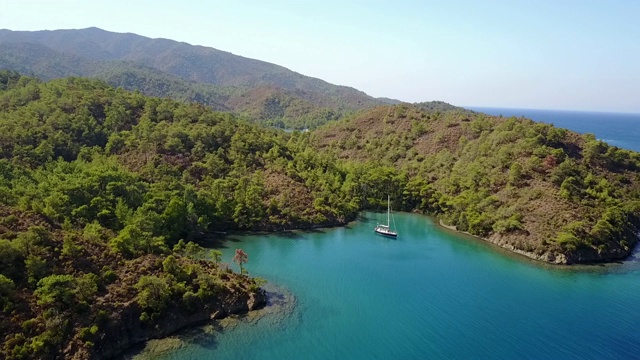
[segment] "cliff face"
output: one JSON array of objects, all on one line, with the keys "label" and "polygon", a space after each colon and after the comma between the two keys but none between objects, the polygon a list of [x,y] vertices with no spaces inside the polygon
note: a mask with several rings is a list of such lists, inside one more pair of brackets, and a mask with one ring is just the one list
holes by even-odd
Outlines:
[{"label": "cliff face", "polygon": [[132,302],[120,308],[116,314],[112,314],[111,319],[100,338],[96,340],[95,345],[90,352],[84,349],[68,349],[66,357],[76,359],[106,359],[115,357],[135,345],[153,339],[165,337],[181,329],[214,319],[219,319],[236,314],[242,314],[252,310],[260,309],[266,305],[266,296],[264,291],[260,289],[253,292],[239,291],[235,289],[225,288],[219,296],[217,301],[206,304],[198,304],[195,311],[188,311],[184,309],[175,307],[167,310],[164,316],[152,323],[146,323],[140,320],[142,310],[136,302]]}]

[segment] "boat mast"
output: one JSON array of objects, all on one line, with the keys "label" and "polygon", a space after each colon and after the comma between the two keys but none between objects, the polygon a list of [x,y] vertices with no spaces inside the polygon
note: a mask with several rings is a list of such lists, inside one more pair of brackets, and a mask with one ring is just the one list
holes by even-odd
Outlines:
[{"label": "boat mast", "polygon": [[388,228],[390,225],[390,195],[388,195],[388,205],[387,224]]}]

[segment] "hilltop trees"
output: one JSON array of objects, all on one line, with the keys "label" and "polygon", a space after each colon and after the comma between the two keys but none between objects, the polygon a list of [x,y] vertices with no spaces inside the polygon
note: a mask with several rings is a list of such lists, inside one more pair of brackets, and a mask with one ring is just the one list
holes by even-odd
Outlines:
[{"label": "hilltop trees", "polygon": [[[112,86],[162,98],[170,98],[183,102],[196,102],[208,107],[222,111],[232,111],[250,121],[275,126],[298,129],[313,128],[358,110],[392,101],[373,98],[358,90],[343,86],[337,86],[293,72],[276,65],[241,57],[211,48],[198,47],[166,40],[149,39],[131,34],[121,34],[84,29],[47,32],[32,32],[28,43],[24,43],[24,38],[10,31],[4,31],[1,42],[0,62],[3,66],[34,74],[46,80],[75,75],[102,79]],[[110,122],[117,123],[127,111],[126,107],[115,106],[106,112]],[[145,55],[145,50],[153,49],[165,55],[160,57]],[[88,59],[84,41],[91,41],[94,47]]]},{"label": "hilltop trees", "polygon": [[[72,78],[41,84],[19,81],[0,96],[0,126],[3,130],[0,136],[0,163],[5,168],[0,185],[0,200],[6,204],[42,214],[52,220],[78,227],[94,223],[118,233],[111,242],[111,246],[129,257],[150,252],[161,253],[181,239],[205,232],[210,228],[269,229],[292,223],[297,227],[313,226],[322,218],[327,223],[340,223],[354,217],[355,211],[340,200],[348,197],[333,197],[346,173],[309,150],[308,138],[302,133],[285,134],[255,127],[237,120],[228,114],[213,113],[198,105],[188,105],[166,100],[144,98],[140,94],[111,89],[101,82]],[[291,204],[278,200],[287,191],[296,192],[295,188],[304,188],[312,198],[304,200],[311,203],[320,198],[326,206],[306,206],[304,211],[288,208]],[[11,100],[23,92],[24,86],[36,86],[38,96],[18,105]],[[293,188],[276,186],[273,182],[283,178]]]},{"label": "hilltop trees", "polygon": [[[581,214],[593,220],[602,217],[604,209],[625,204],[622,188],[636,186],[632,175],[639,167],[640,157],[634,153],[612,147],[589,137],[579,138],[565,130],[523,119],[498,118],[450,108],[443,104],[400,105],[380,108],[312,133],[284,133],[253,126],[230,115],[212,112],[199,105],[152,98],[111,88],[100,82],[74,78],[43,83],[8,73],[2,76],[6,89],[0,93],[0,203],[24,211],[32,211],[69,228],[99,227],[113,250],[131,259],[146,254],[166,254],[181,239],[192,240],[214,229],[275,230],[344,224],[354,218],[360,209],[381,209],[388,194],[395,200],[394,209],[419,210],[441,217],[444,221],[481,237],[496,234],[512,237],[536,237],[534,249],[544,249],[542,238],[556,238],[555,231],[568,223],[549,219],[532,204],[537,201],[556,204],[554,210],[571,212],[573,206],[593,206]],[[26,267],[34,285],[45,274],[47,260],[38,253],[26,253],[18,260],[9,249],[2,254],[19,262],[27,261]],[[82,253],[68,240],[64,256]],[[612,176],[612,170],[629,172]]]},{"label": "hilltop trees", "polygon": [[[104,303],[95,302],[95,297],[114,296],[120,305],[129,304],[133,293],[143,313],[140,319],[153,322],[162,317],[168,307],[176,306],[196,310],[200,301],[213,301],[226,287],[217,266],[205,265],[180,255],[170,255],[173,247],[178,252],[202,260],[204,252],[191,242],[178,242],[204,236],[209,229],[268,228],[294,223],[298,226],[312,226],[319,210],[303,213],[289,209],[286,202],[269,201],[288,189],[273,186],[271,178],[287,178],[289,184],[306,189],[306,174],[295,171],[287,175],[284,163],[304,147],[304,142],[291,141],[299,136],[260,130],[229,115],[214,113],[198,105],[187,105],[168,100],[153,99],[111,88],[100,82],[74,78],[43,83],[11,73],[0,73],[0,196],[0,307],[9,311],[0,316],[0,328],[12,335],[2,345],[0,352],[5,358],[59,353],[61,345],[73,339],[85,342],[82,348],[90,348],[104,326]],[[322,208],[325,217],[338,224],[337,216],[331,209]],[[313,209],[312,203],[314,195],[301,201],[304,209]],[[153,258],[169,255],[158,269]],[[263,216],[268,203],[272,212],[268,219]],[[29,330],[21,330],[24,321],[30,321]],[[219,254],[213,253],[215,264],[219,263]],[[316,167],[311,157],[307,166]],[[138,273],[135,283],[129,276]]]}]

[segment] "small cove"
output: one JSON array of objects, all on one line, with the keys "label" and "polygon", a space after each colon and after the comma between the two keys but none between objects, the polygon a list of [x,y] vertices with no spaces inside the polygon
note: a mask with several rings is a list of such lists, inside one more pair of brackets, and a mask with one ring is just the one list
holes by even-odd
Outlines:
[{"label": "small cove", "polygon": [[426,216],[404,213],[394,214],[399,234],[396,240],[373,234],[373,228],[386,214],[363,213],[360,219],[347,227],[310,232],[269,235],[232,236],[221,243],[224,261],[230,262],[236,248],[243,248],[250,256],[246,267],[251,275],[265,278],[281,293],[290,293],[293,304],[285,310],[279,309],[260,317],[235,320],[206,334],[201,334],[158,357],[165,359],[220,359],[347,358],[378,359],[397,358],[464,359],[468,358],[583,359],[632,358],[640,351],[639,314],[635,309],[640,300],[640,261],[634,257],[622,263],[603,266],[569,267],[548,266],[505,251],[483,241],[443,229]]}]

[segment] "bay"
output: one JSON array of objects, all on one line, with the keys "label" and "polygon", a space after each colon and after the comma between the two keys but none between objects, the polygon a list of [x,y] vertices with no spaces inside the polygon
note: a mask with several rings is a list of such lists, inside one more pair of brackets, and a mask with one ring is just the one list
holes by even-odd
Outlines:
[{"label": "bay", "polygon": [[189,338],[177,349],[152,356],[164,359],[514,359],[636,359],[640,351],[640,312],[636,311],[640,300],[640,260],[634,257],[622,263],[604,266],[574,267],[547,266],[507,252],[476,238],[464,236],[439,227],[429,217],[406,213],[394,214],[399,234],[398,239],[389,239],[373,233],[376,222],[386,221],[386,214],[364,213],[358,221],[345,228],[274,235],[234,236],[222,241],[223,260],[230,262],[236,248],[243,248],[249,255],[249,263],[245,265],[251,275],[268,279],[270,292],[291,294],[290,307],[263,315],[232,321],[210,333]]}]

